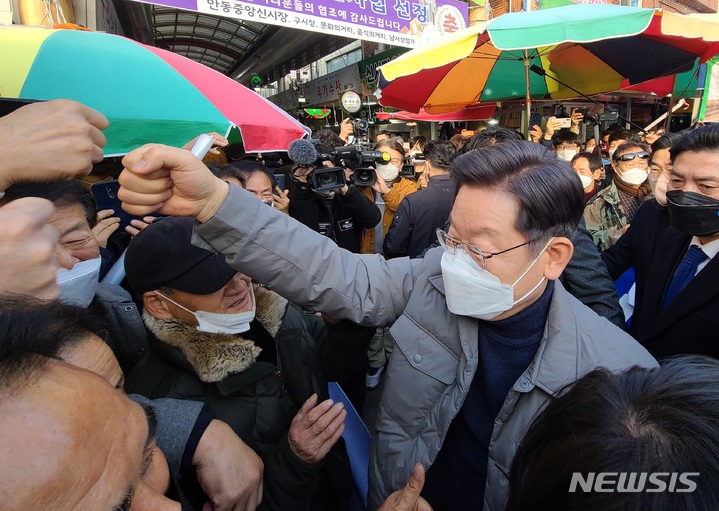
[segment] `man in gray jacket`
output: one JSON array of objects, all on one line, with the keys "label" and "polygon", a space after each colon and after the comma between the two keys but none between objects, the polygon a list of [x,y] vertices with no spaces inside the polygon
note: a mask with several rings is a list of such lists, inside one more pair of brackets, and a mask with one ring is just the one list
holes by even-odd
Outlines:
[{"label": "man in gray jacket", "polygon": [[574,251],[570,239],[578,225],[582,212],[582,188],[569,166],[538,145],[517,140],[471,152],[455,159],[452,171],[457,183],[457,196],[451,212],[449,232],[437,231],[443,247],[430,250],[422,260],[403,258],[386,261],[380,256],[351,254],[269,208],[242,190],[228,187],[185,151],[148,144],[125,157],[120,196],[129,212],[140,215],[156,212],[196,217],[195,244],[211,247],[225,255],[229,264],[297,303],[368,326],[383,326],[394,322],[392,333],[398,348],[389,363],[370,463],[370,508],[375,509],[387,495],[404,484],[417,461],[428,468],[423,495],[435,509],[503,509],[507,495],[507,474],[517,447],[535,415],[563,386],[598,366],[615,371],[633,366],[656,367],[656,362],[636,341],[569,295],[557,281]]}]

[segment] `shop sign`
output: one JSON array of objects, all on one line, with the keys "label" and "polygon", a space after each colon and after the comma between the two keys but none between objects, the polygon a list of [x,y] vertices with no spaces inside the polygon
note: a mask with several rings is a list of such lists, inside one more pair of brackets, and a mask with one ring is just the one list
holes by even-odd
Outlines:
[{"label": "shop sign", "polygon": [[431,38],[438,34],[450,33],[467,27],[468,4],[459,0],[242,0],[154,0],[150,3],[233,18],[363,40],[405,47],[416,47],[421,40]]}]

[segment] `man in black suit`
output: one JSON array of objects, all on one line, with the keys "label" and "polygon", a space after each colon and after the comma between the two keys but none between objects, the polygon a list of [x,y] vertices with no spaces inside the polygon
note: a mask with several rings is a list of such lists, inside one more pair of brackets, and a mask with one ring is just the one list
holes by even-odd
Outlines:
[{"label": "man in black suit", "polygon": [[[719,242],[719,125],[710,125],[688,132],[671,147],[673,166],[667,192],[667,203],[670,225],[659,234],[653,247],[648,244],[644,250],[653,252],[651,257],[635,257],[638,278],[646,279],[646,283],[637,281],[637,289],[643,289],[636,301],[631,332],[656,358],[682,353],[704,354],[719,358]],[[638,268],[643,264],[648,264],[648,270]]]}]

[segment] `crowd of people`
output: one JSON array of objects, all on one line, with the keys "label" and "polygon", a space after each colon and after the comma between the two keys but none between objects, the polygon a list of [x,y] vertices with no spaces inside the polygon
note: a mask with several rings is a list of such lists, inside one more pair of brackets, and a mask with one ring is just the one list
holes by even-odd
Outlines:
[{"label": "crowd of people", "polygon": [[[719,287],[719,126],[699,126],[678,134],[636,134],[617,126],[588,141],[579,140],[581,114],[572,111],[572,128],[561,130],[555,117],[532,129],[530,141],[511,129],[495,127],[450,140],[400,139],[380,131],[372,147],[371,182],[359,181],[343,147],[354,143],[351,123],[316,133],[309,147],[282,155],[241,155],[228,162],[224,137],[215,134],[214,162],[202,161],[185,148],[145,144],[121,159],[118,199],[134,219],[122,230],[115,210],[98,210],[87,182],[102,164],[106,118],[75,101],[56,100],[22,107],[0,119],[0,423],[0,449],[6,466],[0,487],[8,509],[327,510],[359,509],[344,433],[348,409],[329,397],[328,382],[337,381],[356,410],[363,410],[367,390],[381,392],[370,456],[367,509],[383,511],[573,509],[709,509],[719,500],[719,386]],[[633,268],[632,308],[620,303],[614,282]],[[613,474],[621,492],[594,491],[588,480],[598,473]],[[100,281],[120,265],[127,276],[120,284]],[[318,175],[337,176],[337,185],[318,189]],[[622,493],[621,485],[641,483],[642,489]],[[646,481],[665,488],[644,491]]]}]

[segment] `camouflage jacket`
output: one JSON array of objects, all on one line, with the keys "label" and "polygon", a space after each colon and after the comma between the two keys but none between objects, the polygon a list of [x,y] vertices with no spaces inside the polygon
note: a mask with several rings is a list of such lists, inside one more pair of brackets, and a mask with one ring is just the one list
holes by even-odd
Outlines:
[{"label": "camouflage jacket", "polygon": [[587,204],[584,211],[584,217],[587,227],[593,238],[594,242],[600,250],[604,250],[615,244],[622,234],[622,230],[628,223],[627,215],[620,201],[619,192],[613,181],[610,186],[602,190],[593,198]]}]

